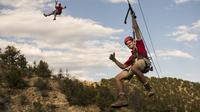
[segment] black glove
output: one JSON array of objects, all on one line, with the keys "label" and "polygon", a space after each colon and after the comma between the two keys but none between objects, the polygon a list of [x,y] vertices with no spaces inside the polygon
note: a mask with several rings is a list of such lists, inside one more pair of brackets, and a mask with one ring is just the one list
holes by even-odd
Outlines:
[{"label": "black glove", "polygon": [[115,62],[116,61],[115,54],[116,53],[112,53],[111,55],[110,53],[109,59]]}]

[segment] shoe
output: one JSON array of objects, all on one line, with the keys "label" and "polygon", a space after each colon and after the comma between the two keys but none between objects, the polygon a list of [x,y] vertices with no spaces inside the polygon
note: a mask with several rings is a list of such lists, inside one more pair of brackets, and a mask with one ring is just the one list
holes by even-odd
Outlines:
[{"label": "shoe", "polygon": [[52,19],[55,20],[56,20],[56,18]]},{"label": "shoe", "polygon": [[125,95],[120,95],[117,100],[118,101],[116,101],[110,105],[112,106],[110,107],[117,108],[125,106],[128,106],[128,101]]},{"label": "shoe", "polygon": [[48,16],[44,13],[43,15],[46,17]]},{"label": "shoe", "polygon": [[149,91],[147,91],[147,95],[150,97],[154,95],[155,95],[155,89],[151,88],[151,90]]},{"label": "shoe", "polygon": [[148,82],[144,84],[144,86],[147,92],[147,96],[151,97],[152,96],[155,94],[155,89],[151,87],[149,83]]}]

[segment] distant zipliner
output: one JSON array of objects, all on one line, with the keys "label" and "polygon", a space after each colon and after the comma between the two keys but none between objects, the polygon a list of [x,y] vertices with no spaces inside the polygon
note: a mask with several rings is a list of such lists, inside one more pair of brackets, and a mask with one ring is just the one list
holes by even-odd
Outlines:
[{"label": "distant zipliner", "polygon": [[56,20],[56,16],[58,15],[61,15],[62,14],[62,10],[66,8],[66,6],[63,7],[61,3],[57,3],[59,2],[55,0],[55,10],[48,14],[44,14],[46,13],[42,14],[46,17],[49,16],[54,15],[54,19],[52,20]]}]

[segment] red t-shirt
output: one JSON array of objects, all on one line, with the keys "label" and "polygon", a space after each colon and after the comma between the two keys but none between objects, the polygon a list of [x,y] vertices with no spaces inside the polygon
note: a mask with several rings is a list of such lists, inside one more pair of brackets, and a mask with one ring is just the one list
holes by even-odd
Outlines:
[{"label": "red t-shirt", "polygon": [[58,14],[61,14],[62,12],[63,7],[61,6],[62,7],[57,6],[55,7]]},{"label": "red t-shirt", "polygon": [[[142,57],[148,58],[147,52],[144,45],[142,38],[141,40],[137,40],[136,43],[137,51],[139,56],[144,56]],[[133,64],[133,59],[135,59],[134,54],[134,52],[135,48],[133,48],[131,52],[132,53],[130,57],[128,59],[124,64],[129,66]]]}]

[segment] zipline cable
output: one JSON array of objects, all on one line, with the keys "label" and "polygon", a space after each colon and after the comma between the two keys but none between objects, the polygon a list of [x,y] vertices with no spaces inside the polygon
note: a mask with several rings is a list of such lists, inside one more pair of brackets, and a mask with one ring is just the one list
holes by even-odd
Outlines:
[{"label": "zipline cable", "polygon": [[[148,37],[149,37],[152,48],[155,55],[156,61],[158,66],[161,73],[162,75],[162,71],[160,65],[158,61],[158,58],[156,53],[155,50],[151,37],[150,32],[148,28],[146,20],[141,6],[140,0],[138,0],[140,10],[142,14],[142,15],[145,25],[148,35]],[[157,70],[156,69],[159,79],[160,77]],[[153,62],[154,67],[155,65]],[[141,32],[141,31],[140,30],[140,32]],[[146,44],[146,43],[145,42],[145,44]],[[147,49],[148,49],[148,48],[147,47]],[[157,67],[155,67],[155,68],[156,68]]]},{"label": "zipline cable", "polygon": [[152,56],[148,47],[145,40],[144,41],[143,35],[140,29],[139,29],[141,36],[142,39],[147,50],[149,56],[151,57],[150,60],[152,60],[153,67],[155,68],[156,72],[158,77],[160,78],[160,76],[156,66],[153,60]]},{"label": "zipline cable", "polygon": [[160,78],[160,76],[156,66],[151,55],[150,50],[149,50],[145,41],[143,38],[143,36],[141,32],[141,31],[140,29],[140,33],[144,42],[144,44],[146,47],[148,53],[151,58],[152,62],[153,65],[156,71],[158,77]]}]

